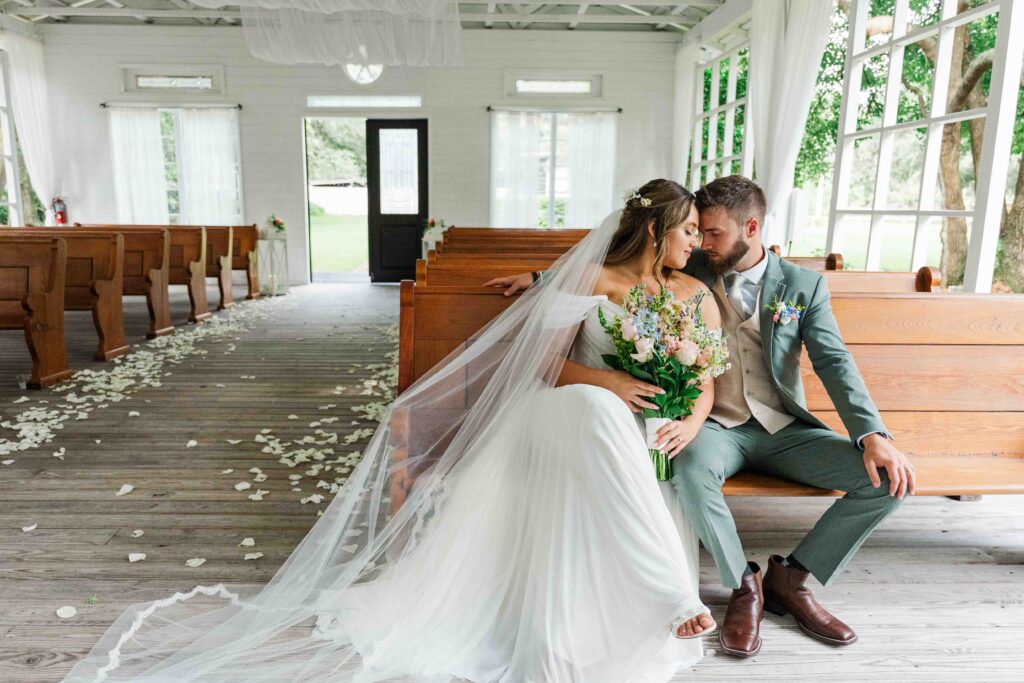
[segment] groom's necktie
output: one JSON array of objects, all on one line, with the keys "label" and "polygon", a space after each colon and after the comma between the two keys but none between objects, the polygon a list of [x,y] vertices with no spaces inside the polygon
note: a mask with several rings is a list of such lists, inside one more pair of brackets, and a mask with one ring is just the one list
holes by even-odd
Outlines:
[{"label": "groom's necktie", "polygon": [[738,315],[744,320],[748,319],[751,314],[750,306],[748,305],[744,296],[744,284],[746,280],[737,271],[724,276],[724,283],[726,287],[727,297]]}]

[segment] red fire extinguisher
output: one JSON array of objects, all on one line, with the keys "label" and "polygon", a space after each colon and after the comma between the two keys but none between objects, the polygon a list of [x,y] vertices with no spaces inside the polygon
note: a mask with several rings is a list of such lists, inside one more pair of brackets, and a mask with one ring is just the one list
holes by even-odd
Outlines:
[{"label": "red fire extinguisher", "polygon": [[51,209],[52,207],[56,225],[65,225],[68,223],[68,219],[66,205],[64,201],[61,197],[55,197],[52,202]]}]

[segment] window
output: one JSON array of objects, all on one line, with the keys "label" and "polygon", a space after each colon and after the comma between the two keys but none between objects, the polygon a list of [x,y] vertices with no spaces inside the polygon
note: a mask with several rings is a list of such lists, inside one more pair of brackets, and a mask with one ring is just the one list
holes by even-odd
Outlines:
[{"label": "window", "polygon": [[492,122],[491,224],[497,227],[552,227],[591,228],[610,211],[615,203],[614,174],[616,144],[617,112],[494,111]]},{"label": "window", "polygon": [[223,94],[223,68],[219,66],[207,66],[192,64],[161,64],[157,65],[121,65],[122,91],[127,92],[171,92],[216,93]]},{"label": "window", "polygon": [[573,95],[592,94],[593,84],[590,80],[543,80],[517,79],[515,83],[515,94],[569,94]]},{"label": "window", "polygon": [[992,273],[1007,177],[1009,149],[1018,90],[1024,38],[1020,4],[1004,1],[894,0],[884,3],[857,0],[850,8],[850,25],[827,250],[841,252],[845,260],[867,270],[906,270],[928,265],[939,266],[952,285],[962,281],[967,291],[989,291]]},{"label": "window", "polygon": [[744,143],[747,126],[746,90],[748,71],[749,43],[743,43],[696,67],[693,128],[690,161],[690,187],[697,188],[716,178],[736,174],[752,176],[752,150]]},{"label": "window", "polygon": [[213,90],[213,79],[205,76],[144,76],[138,75],[135,77],[136,89],[140,90],[149,89],[178,90]]},{"label": "window", "polygon": [[309,108],[418,108],[422,107],[422,100],[420,96],[309,96],[306,103]]},{"label": "window", "polygon": [[347,64],[344,68],[346,76],[355,83],[361,85],[368,85],[378,80],[382,74],[384,66],[380,64]]},{"label": "window", "polygon": [[157,109],[137,107],[112,107],[110,111],[111,137],[119,220],[128,223],[236,225],[241,224],[243,214],[237,108],[205,108]]},{"label": "window", "polygon": [[507,70],[504,74],[504,91],[508,97],[531,97],[550,98],[554,96],[562,96],[576,101],[582,99],[600,99],[603,93],[603,75],[594,73],[572,72],[546,70]]}]

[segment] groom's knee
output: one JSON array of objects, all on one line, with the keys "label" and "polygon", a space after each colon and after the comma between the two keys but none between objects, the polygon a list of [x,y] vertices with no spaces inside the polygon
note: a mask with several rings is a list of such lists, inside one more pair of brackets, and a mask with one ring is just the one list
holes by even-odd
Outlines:
[{"label": "groom's knee", "polygon": [[721,451],[693,447],[698,445],[696,441],[682,451],[673,461],[673,473],[672,484],[682,501],[694,501],[703,499],[711,495],[719,495],[726,476],[722,462]]}]

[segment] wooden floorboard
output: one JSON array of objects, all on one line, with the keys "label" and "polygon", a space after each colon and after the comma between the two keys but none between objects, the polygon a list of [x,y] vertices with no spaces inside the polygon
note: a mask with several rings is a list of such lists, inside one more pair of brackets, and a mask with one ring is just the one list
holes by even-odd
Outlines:
[{"label": "wooden floorboard", "polygon": [[[398,293],[395,287],[340,284],[298,288],[290,301],[244,302],[242,288],[234,290],[248,331],[197,341],[195,354],[161,368],[160,386],[138,389],[125,400],[93,409],[84,420],[68,420],[50,444],[0,457],[15,461],[0,468],[0,682],[20,683],[58,681],[125,607],[209,582],[260,583],[269,579],[327,506],[300,503],[321,477],[303,476],[300,492],[293,492],[287,475],[303,471],[280,463],[253,439],[264,428],[286,441],[314,435],[317,428],[343,437],[373,425],[350,409],[376,399],[360,393],[393,346],[385,332],[397,322]],[[720,655],[716,641],[706,641],[708,657],[676,679],[719,680],[1021,680],[1024,655],[1024,496],[988,497],[972,504],[934,498],[911,500],[881,526],[834,585],[815,589],[818,597],[860,633],[858,644],[837,650],[804,637],[791,619],[765,615],[763,653],[745,662]],[[832,501],[823,499],[730,499],[749,557],[765,564],[768,553],[789,551]],[[61,393],[19,391],[16,377],[27,372],[28,354],[18,332],[0,332],[0,422],[44,401],[59,405]],[[96,338],[87,312],[67,316],[69,359],[74,369],[108,370],[111,365],[90,361]],[[720,620],[728,597],[707,554],[702,555],[702,595]],[[126,305],[126,331],[131,344],[141,343],[147,323],[143,300],[131,298]],[[181,333],[189,333],[184,289],[172,288],[172,316]],[[247,491],[235,491],[234,483],[252,480],[251,467],[259,467],[268,478]],[[63,604],[76,606],[78,616],[64,621],[54,614]],[[333,446],[339,455],[362,448],[363,439]],[[261,502],[247,499],[257,486],[270,492]],[[147,560],[129,564],[128,552],[147,552]],[[208,561],[194,570],[183,563],[194,556]],[[265,553],[258,561],[242,561],[246,550]],[[126,482],[136,489],[123,497],[114,495]],[[255,548],[238,547],[245,536],[257,539]],[[338,421],[309,427],[327,416]],[[0,428],[0,440],[12,434]]]}]

